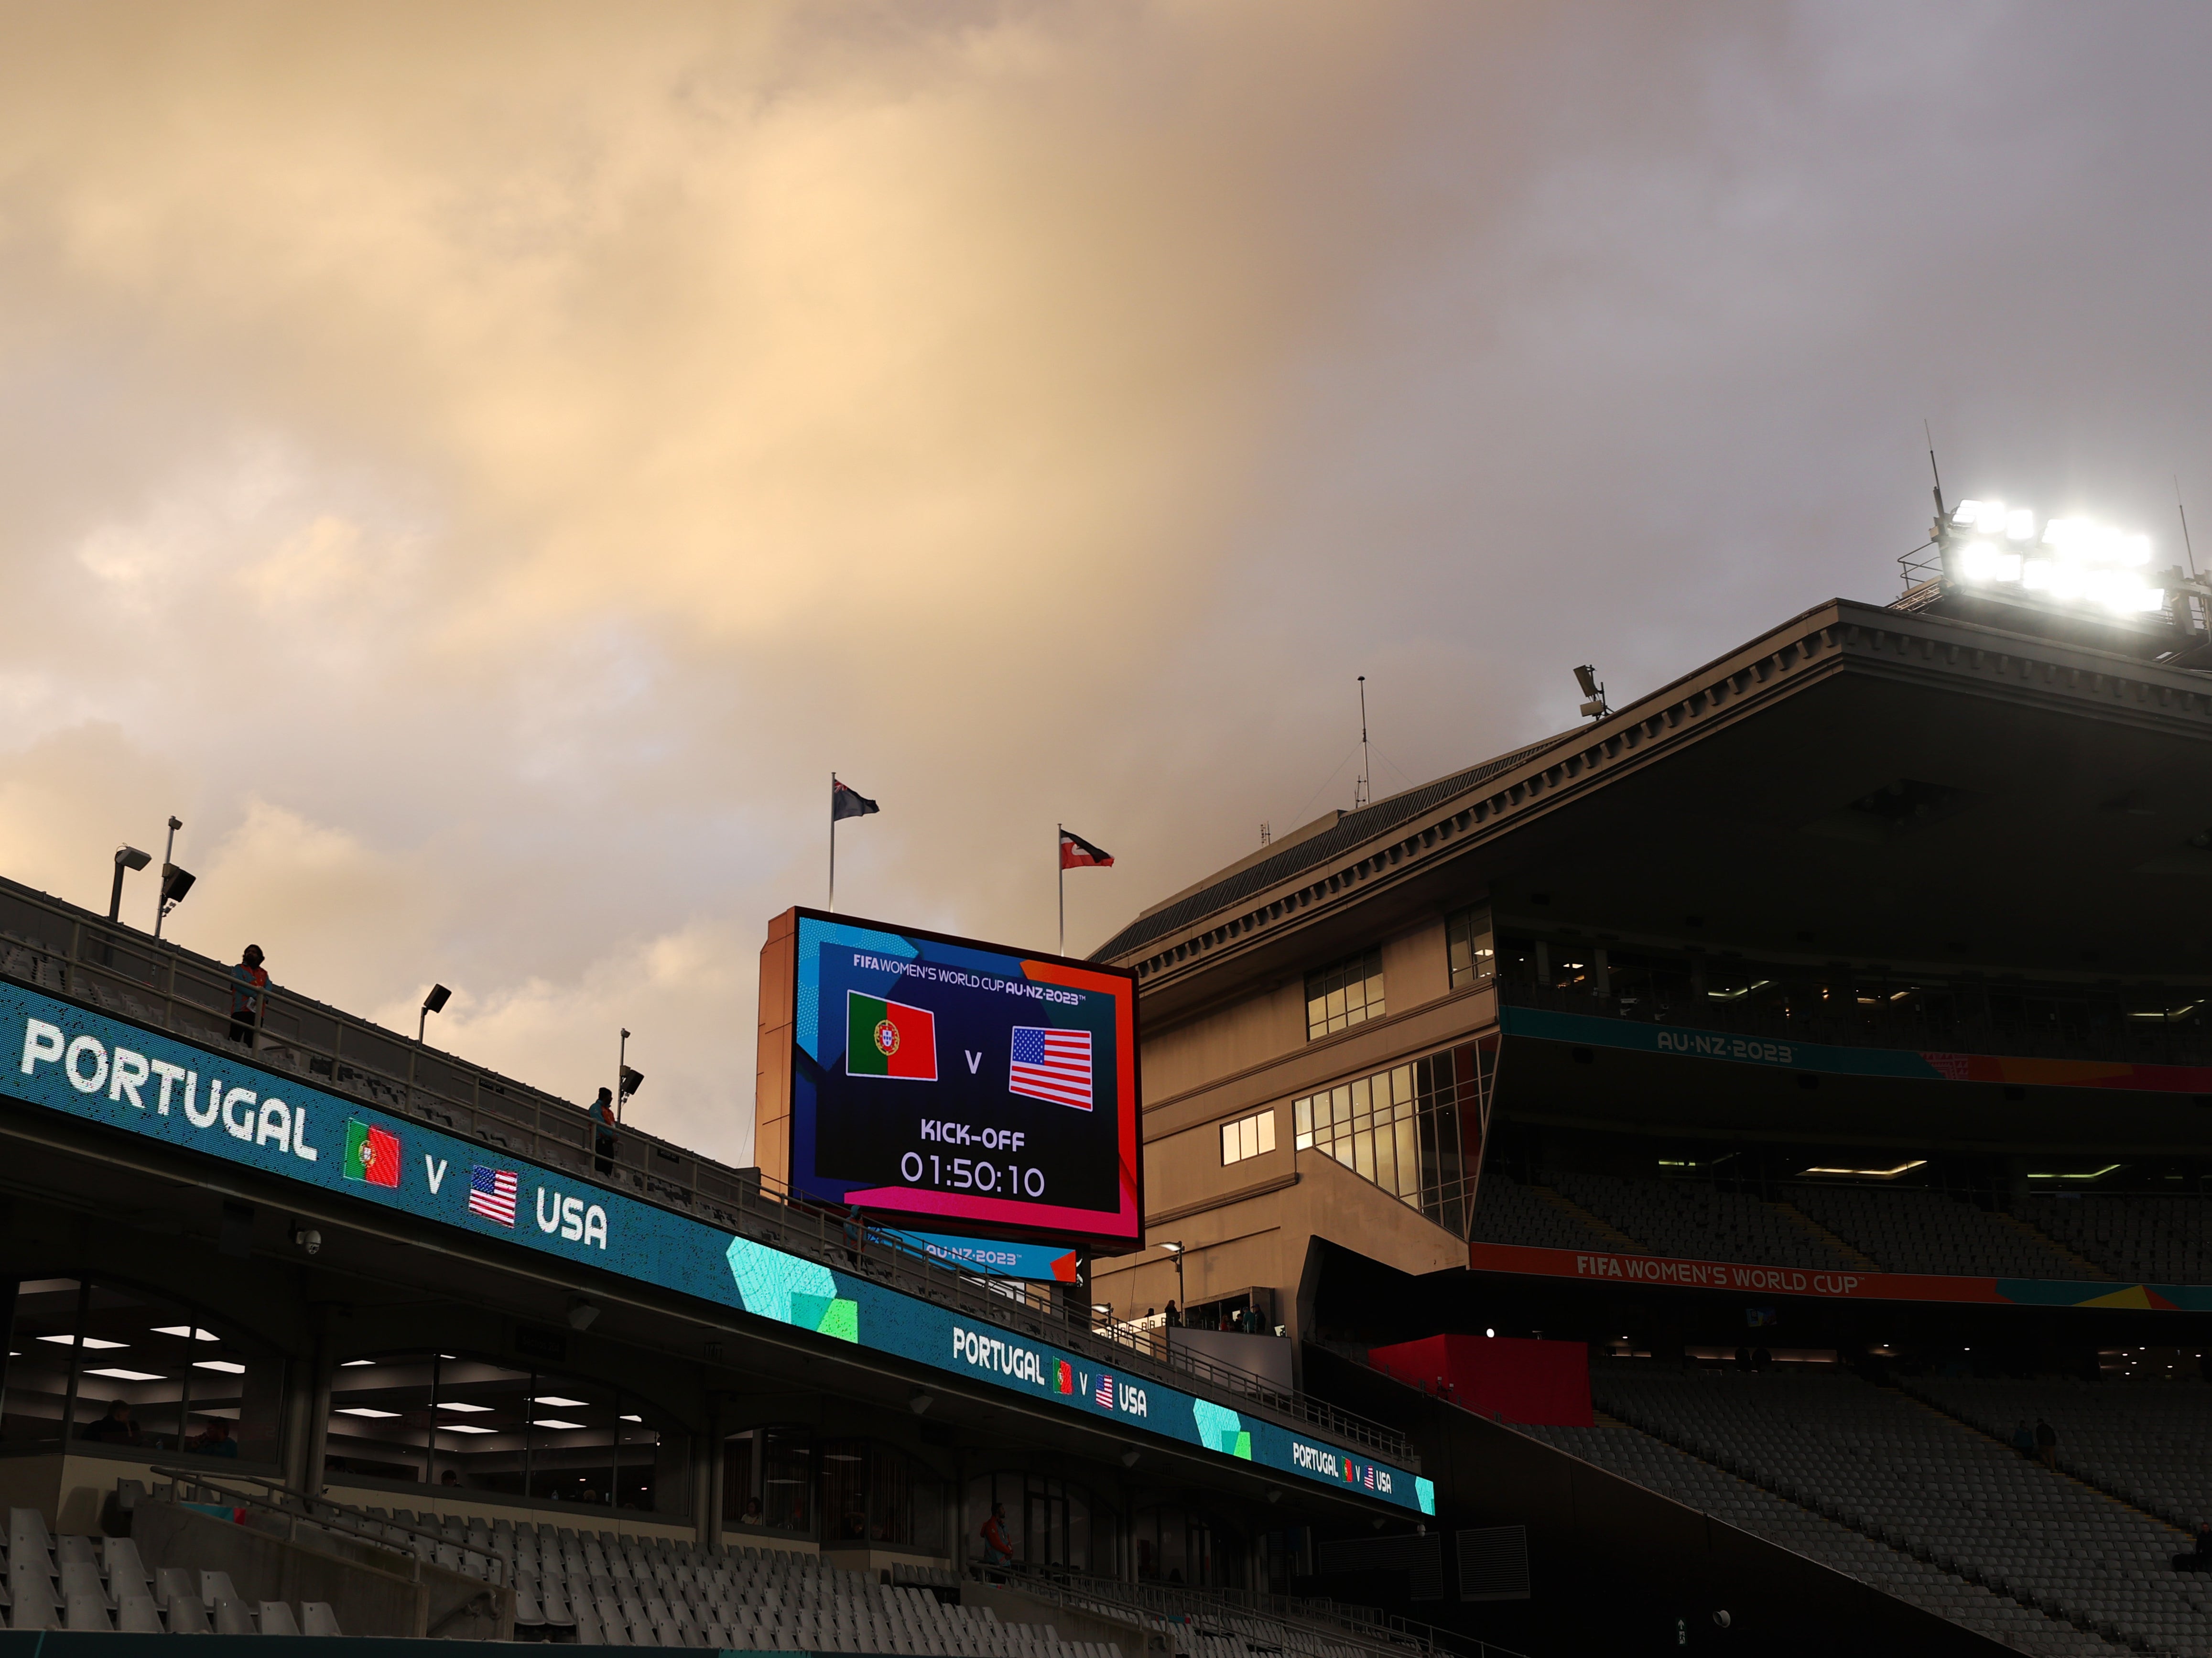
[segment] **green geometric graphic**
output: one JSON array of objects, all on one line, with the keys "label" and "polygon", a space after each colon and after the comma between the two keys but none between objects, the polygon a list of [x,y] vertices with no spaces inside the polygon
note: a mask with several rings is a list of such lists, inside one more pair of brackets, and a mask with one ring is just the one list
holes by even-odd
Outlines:
[{"label": "green geometric graphic", "polygon": [[1193,1400],[1194,1422],[1202,1444],[1217,1452],[1249,1461],[1252,1456],[1251,1432],[1243,1430],[1237,1412],[1201,1400]]},{"label": "green geometric graphic", "polygon": [[726,1254],[736,1287],[747,1312],[857,1344],[860,1339],[858,1303],[837,1296],[834,1274],[826,1267],[785,1254],[741,1237],[732,1239]]}]

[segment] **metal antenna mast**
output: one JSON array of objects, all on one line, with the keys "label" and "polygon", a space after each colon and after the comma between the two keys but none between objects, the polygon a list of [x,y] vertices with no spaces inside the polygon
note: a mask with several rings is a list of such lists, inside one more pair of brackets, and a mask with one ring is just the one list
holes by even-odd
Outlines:
[{"label": "metal antenna mast", "polygon": [[2191,580],[2197,580],[2197,569],[2194,563],[2193,549],[2186,519],[2185,506],[2183,501],[2177,475],[2174,478],[2177,495],[2177,507],[2185,538],[2185,545],[2189,562]]},{"label": "metal antenna mast", "polygon": [[1364,699],[1364,674],[1358,676],[1361,719],[1362,774],[1355,804],[1355,811],[1371,801],[1372,793],[1367,718]]}]

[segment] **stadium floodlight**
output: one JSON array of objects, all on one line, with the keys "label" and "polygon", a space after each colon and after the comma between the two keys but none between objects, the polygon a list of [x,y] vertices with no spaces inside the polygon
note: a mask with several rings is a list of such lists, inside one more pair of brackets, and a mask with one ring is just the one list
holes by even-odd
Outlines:
[{"label": "stadium floodlight", "polygon": [[1187,1315],[1186,1297],[1184,1288],[1184,1262],[1185,1245],[1180,1241],[1160,1241],[1158,1246],[1170,1254],[1176,1267],[1178,1288],[1176,1304],[1180,1315]]},{"label": "stadium floodlight", "polygon": [[[1986,586],[2016,586],[2019,591],[2069,605],[2093,606],[2119,616],[2150,615],[2164,610],[2168,595],[2143,577],[2154,554],[2148,535],[2126,533],[2079,516],[2059,516],[2046,520],[2039,538],[2033,513],[2027,509],[2006,509],[2000,501],[1962,501],[1948,526],[1938,526],[1950,549],[1950,571],[1962,583]],[[2003,538],[1955,540],[1948,531],[1971,528],[1979,537]]]},{"label": "stadium floodlight", "polygon": [[2016,541],[2032,541],[2035,535],[2034,516],[2032,511],[2026,509],[2015,509],[2006,513],[2004,530],[2007,539]]},{"label": "stadium floodlight", "polygon": [[119,908],[125,872],[143,871],[151,861],[151,854],[127,844],[118,846],[114,854],[114,868],[108,920],[112,923],[119,920]]},{"label": "stadium floodlight", "polygon": [[440,983],[434,982],[422,1002],[418,1020],[418,1046],[423,1042],[428,1015],[442,1011],[452,994],[449,988]]},{"label": "stadium floodlight", "polygon": [[1576,666],[1574,672],[1584,698],[1577,711],[1583,716],[1593,719],[1601,719],[1609,712],[1603,684],[1595,677],[1593,665],[1585,664]]}]

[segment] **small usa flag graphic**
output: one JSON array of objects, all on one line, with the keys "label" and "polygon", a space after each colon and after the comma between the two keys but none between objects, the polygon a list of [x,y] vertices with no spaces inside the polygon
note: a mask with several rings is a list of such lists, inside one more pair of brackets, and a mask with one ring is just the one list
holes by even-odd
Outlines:
[{"label": "small usa flag graphic", "polygon": [[1114,1400],[1114,1383],[1110,1376],[1101,1377],[1094,1395],[1098,1406],[1109,1410],[1113,1408]]},{"label": "small usa flag graphic", "polygon": [[514,1171],[496,1170],[477,1164],[471,1171],[468,1204],[469,1211],[510,1228],[515,1226],[518,1178]]}]

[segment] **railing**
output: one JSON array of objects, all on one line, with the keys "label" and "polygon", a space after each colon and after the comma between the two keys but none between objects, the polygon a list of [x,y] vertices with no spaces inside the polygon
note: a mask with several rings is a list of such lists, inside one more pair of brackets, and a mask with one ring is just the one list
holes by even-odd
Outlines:
[{"label": "railing", "polygon": [[[421,1581],[420,1565],[448,1564],[448,1568],[498,1586],[506,1583],[510,1561],[495,1549],[456,1543],[441,1530],[379,1517],[366,1510],[303,1492],[278,1480],[227,1472],[218,1479],[200,1469],[155,1467],[149,1472],[174,1482],[174,1501],[249,1509],[259,1521],[258,1528],[297,1541],[301,1526],[392,1549],[414,1560],[413,1581]],[[453,1551],[452,1564],[439,1561],[441,1549]]]},{"label": "railing", "polygon": [[2197,1066],[2212,1066],[2212,1032],[2148,1020],[2104,1038],[2050,1029],[2032,1022],[1966,1017],[1936,1020],[1896,1011],[1853,1010],[1838,1014],[1802,1012],[1697,1001],[1694,998],[1598,997],[1589,990],[1565,990],[1503,981],[1498,987],[1501,1003],[1645,1023],[1757,1035],[1792,1042],[1838,1046]]},{"label": "railing", "polygon": [[1191,1625],[1199,1633],[1236,1634],[1250,1640],[1253,1631],[1237,1627],[1240,1621],[1265,1620],[1282,1627],[1285,1648],[1313,1655],[1329,1643],[1347,1643],[1388,1658],[1521,1658],[1510,1650],[1370,1607],[1320,1598],[1297,1597],[1230,1588],[1208,1588],[1101,1578],[1065,1569],[1009,1563],[977,1569],[985,1582],[999,1581],[1060,1605],[1117,1611],[1145,1623]]},{"label": "railing", "polygon": [[312,1084],[768,1244],[1168,1384],[1197,1388],[1289,1424],[1335,1438],[1417,1472],[1419,1464],[1400,1433],[1243,1370],[1094,1321],[1084,1286],[1053,1300],[1033,1299],[1009,1281],[957,1268],[874,1230],[856,1236],[846,1212],[791,1196],[758,1170],[730,1168],[624,1125],[610,1158],[594,1149],[594,1120],[569,1102],[272,984],[261,991],[255,1027],[231,1020],[234,984],[228,967],[0,878],[0,976],[204,1045],[248,1047],[257,1066],[292,1072]]}]

